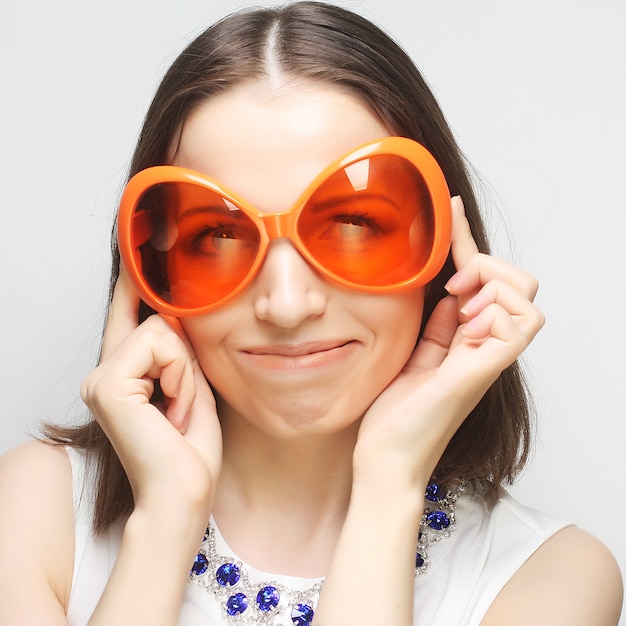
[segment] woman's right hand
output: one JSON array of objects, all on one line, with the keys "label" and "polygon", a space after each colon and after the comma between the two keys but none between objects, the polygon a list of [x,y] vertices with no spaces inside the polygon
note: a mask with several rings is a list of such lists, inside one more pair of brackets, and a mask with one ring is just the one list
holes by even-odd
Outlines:
[{"label": "woman's right hand", "polygon": [[[180,513],[188,507],[196,512],[205,508],[208,517],[210,503],[220,471],[222,454],[222,438],[213,395],[187,338],[177,319],[154,315],[138,326],[137,319],[139,298],[123,268],[115,288],[104,336],[100,364],[85,380],[81,388],[82,397],[112,444],[129,478],[135,501],[135,508],[176,508]],[[157,378],[165,399],[160,407],[150,402]]]}]

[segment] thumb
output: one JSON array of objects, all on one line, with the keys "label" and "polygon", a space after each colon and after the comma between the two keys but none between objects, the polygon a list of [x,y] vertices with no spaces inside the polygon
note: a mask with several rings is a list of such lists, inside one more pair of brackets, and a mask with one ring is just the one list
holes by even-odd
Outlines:
[{"label": "thumb", "polygon": [[452,296],[447,296],[438,302],[429,319],[419,342],[407,365],[408,369],[429,369],[438,367],[446,357],[448,353],[459,324],[456,297]]}]

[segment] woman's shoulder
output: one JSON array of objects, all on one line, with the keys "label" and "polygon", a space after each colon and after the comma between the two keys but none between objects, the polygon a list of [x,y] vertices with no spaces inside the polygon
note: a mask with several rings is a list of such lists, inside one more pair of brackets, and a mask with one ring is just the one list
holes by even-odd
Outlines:
[{"label": "woman's shoulder", "polygon": [[41,491],[42,498],[48,488],[59,488],[62,484],[63,490],[70,489],[69,493],[71,496],[72,480],[72,472],[69,457],[64,447],[47,443],[39,440],[32,440],[12,448],[0,456],[0,479],[2,488],[21,493],[25,487],[34,487]]},{"label": "woman's shoulder", "polygon": [[619,620],[623,599],[623,584],[619,566],[610,551],[593,535],[575,526],[567,526],[549,537],[524,563],[503,588],[492,604],[483,621],[482,626],[505,623],[511,626],[532,624],[541,625],[566,624],[570,626],[616,626]]},{"label": "woman's shoulder", "polygon": [[[496,503],[482,496],[480,491],[468,490],[458,501],[455,513],[456,528],[449,538],[432,546],[433,570],[416,587],[416,600],[424,611],[428,611],[433,598],[437,598],[437,610],[430,623],[444,624],[519,625],[566,624],[570,626],[616,626],[621,604],[621,576],[614,558],[598,540],[566,521],[554,518],[523,504],[503,489]],[[593,611],[598,600],[604,604],[589,620],[589,611]]]},{"label": "woman's shoulder", "polygon": [[[69,505],[68,512],[72,510],[72,470],[69,457],[64,447],[34,440],[19,445],[0,456],[0,492],[3,498],[8,497],[16,506],[25,505],[39,511],[48,504],[52,504],[54,512],[63,508],[58,505],[64,501]],[[53,493],[55,497],[51,501],[49,498]],[[61,495],[61,502],[57,499]]]},{"label": "woman's shoulder", "polygon": [[41,615],[44,623],[51,623],[47,616],[51,617],[67,605],[71,584],[74,552],[72,482],[72,471],[69,458],[64,448],[37,441],[31,441],[10,450],[0,457],[0,573],[0,604],[14,617],[14,623],[35,623],[36,616]]}]

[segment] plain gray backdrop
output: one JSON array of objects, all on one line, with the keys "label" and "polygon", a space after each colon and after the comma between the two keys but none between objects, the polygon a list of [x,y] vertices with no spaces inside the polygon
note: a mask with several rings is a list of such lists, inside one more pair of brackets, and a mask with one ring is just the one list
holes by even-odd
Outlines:
[{"label": "plain gray backdrop", "polygon": [[[499,254],[538,276],[542,285],[537,301],[547,314],[547,324],[524,358],[538,408],[538,435],[533,461],[513,491],[525,503],[580,525],[603,540],[626,568],[625,501],[624,390],[626,386],[624,300],[626,263],[624,181],[626,174],[626,4],[621,0],[432,1],[414,0],[357,0],[338,2],[371,18],[395,37],[418,63],[435,91],[461,145],[482,178],[485,208]],[[271,3],[206,0],[109,0],[95,4],[78,0],[3,0],[0,16],[0,73],[3,82],[0,109],[2,200],[1,220],[2,350],[0,452],[25,440],[41,420],[69,421],[85,413],[78,396],[79,383],[95,363],[102,324],[109,265],[109,231],[137,131],[158,80],[175,55],[203,27],[241,6]]]}]

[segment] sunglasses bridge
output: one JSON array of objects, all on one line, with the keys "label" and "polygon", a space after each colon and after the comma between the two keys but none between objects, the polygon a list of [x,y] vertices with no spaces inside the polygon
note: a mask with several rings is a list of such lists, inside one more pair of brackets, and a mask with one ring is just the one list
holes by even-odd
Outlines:
[{"label": "sunglasses bridge", "polygon": [[266,214],[259,216],[260,221],[262,222],[269,239],[272,240],[282,238],[291,238],[291,226],[293,219],[293,215],[292,211],[275,214]]}]

